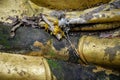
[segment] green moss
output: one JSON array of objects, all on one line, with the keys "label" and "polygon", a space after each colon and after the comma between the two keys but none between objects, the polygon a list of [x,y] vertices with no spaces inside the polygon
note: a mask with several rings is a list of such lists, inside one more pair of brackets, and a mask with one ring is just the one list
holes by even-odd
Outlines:
[{"label": "green moss", "polygon": [[58,63],[60,62],[53,60],[47,59],[49,65],[51,69],[51,70],[58,80],[64,80],[64,76],[63,73],[64,75],[63,70],[61,64]]},{"label": "green moss", "polygon": [[60,68],[59,64],[55,61],[49,59],[47,60],[50,65],[54,68],[58,68],[59,69]]},{"label": "green moss", "polygon": [[56,56],[55,55],[55,52],[52,50],[51,50],[47,53],[52,57]]},{"label": "green moss", "polygon": [[8,27],[0,25],[1,29],[0,27],[0,45],[4,46],[6,48],[10,48],[10,43],[8,39],[10,35],[9,36]]}]

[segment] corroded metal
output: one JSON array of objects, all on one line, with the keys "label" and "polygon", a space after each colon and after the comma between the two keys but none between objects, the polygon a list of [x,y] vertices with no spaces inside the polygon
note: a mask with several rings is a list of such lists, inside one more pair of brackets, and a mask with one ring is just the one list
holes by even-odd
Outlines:
[{"label": "corroded metal", "polygon": [[102,38],[91,36],[82,36],[84,37],[80,38],[79,42],[78,47],[79,54],[82,59],[85,63],[91,63],[100,65],[105,66],[113,67],[115,68],[119,68],[120,66],[120,60],[119,62],[120,58],[120,38],[115,38],[111,39],[107,38]]}]

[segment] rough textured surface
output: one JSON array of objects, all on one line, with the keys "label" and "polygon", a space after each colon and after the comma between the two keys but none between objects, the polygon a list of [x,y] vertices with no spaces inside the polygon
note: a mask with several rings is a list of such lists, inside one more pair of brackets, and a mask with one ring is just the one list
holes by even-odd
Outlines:
[{"label": "rough textured surface", "polygon": [[[109,55],[109,59],[111,63],[115,59],[115,57],[119,55],[119,52],[120,52],[120,45],[114,47],[109,47],[105,49],[105,56]],[[118,52],[118,53],[117,52]],[[117,55],[118,54],[118,55]]]},{"label": "rough textured surface", "polygon": [[[44,45],[45,43],[46,45],[47,41],[52,40],[53,44],[53,45],[57,50],[61,50],[62,48],[69,47],[70,44],[67,42],[68,41],[64,39],[59,41],[60,40],[58,40],[52,35],[51,35],[43,29],[28,27],[20,27],[16,32],[16,34],[14,38],[10,38],[10,31],[11,27],[9,26],[2,25],[2,22],[0,26],[0,32],[1,30],[0,35],[1,35],[0,39],[0,43],[1,47],[0,50],[3,51],[1,50],[7,51],[12,50],[12,51],[16,50],[17,51],[24,50],[28,50],[28,51],[32,50],[36,50],[34,46],[33,45],[35,41],[38,41],[43,43]],[[80,38],[79,37],[75,37],[77,38],[72,42],[75,42],[73,43],[77,45],[76,41],[78,40],[75,40]]]},{"label": "rough textured surface", "polygon": [[14,54],[13,52],[13,54],[9,53],[4,53],[0,52],[0,80],[55,80],[53,79],[52,78],[53,75],[52,75],[48,64],[45,58],[41,57],[37,57],[29,56]]},{"label": "rough textured surface", "polygon": [[16,16],[16,15],[20,17],[22,17],[24,15],[31,16],[35,13],[34,10],[33,8],[32,10],[30,3],[29,4],[28,0],[5,0],[7,1],[3,0],[0,0],[0,21],[6,21],[6,17],[7,18],[10,16]]},{"label": "rough textured surface", "polygon": [[[102,68],[96,67],[98,66],[91,65],[85,66],[71,63],[55,60],[48,60],[48,63],[51,69],[51,70],[55,76],[56,76],[57,80],[108,80],[106,79],[112,80],[114,78],[115,80],[119,80],[120,76],[118,73],[118,75],[114,74],[114,71],[112,74],[110,70],[106,70]],[[107,72],[109,71],[110,73]]]},{"label": "rough textured surface", "polygon": [[94,6],[99,5],[102,3],[106,3],[110,1],[111,0],[94,0],[88,1],[90,0],[83,0],[85,1],[81,0],[73,0],[75,1],[71,0],[45,0],[47,1],[41,0],[42,1],[36,0],[31,0],[31,1],[40,6],[48,7],[48,8],[60,10],[79,10],[89,8]]},{"label": "rough textured surface", "polygon": [[120,66],[119,63],[120,65],[120,50],[119,48],[120,44],[120,40],[119,36],[118,38],[112,38],[114,39],[110,38],[103,38],[97,37],[87,36],[83,36],[80,40],[78,46],[79,46],[78,48],[80,56],[84,61],[84,62],[88,63],[92,63],[97,64],[102,66],[104,66],[102,65],[116,68],[120,69],[119,68],[118,66]]},{"label": "rough textured surface", "polygon": [[[67,48],[68,48],[68,51],[70,51],[70,57],[72,60],[70,61],[74,61],[74,60],[76,57],[73,52],[73,48],[72,51],[70,45],[66,39],[58,40],[52,35],[51,35],[43,29],[28,27],[20,27],[16,32],[16,34],[14,38],[10,38],[10,31],[11,27],[9,26],[2,25],[2,24],[1,22],[0,28],[1,32],[0,33],[1,37],[0,38],[0,51],[7,52],[12,52],[19,53],[23,54],[21,53],[26,53],[30,51],[37,51],[41,50],[37,47],[36,47],[33,45],[35,41],[38,41],[44,44],[48,44],[46,43],[50,40],[52,40],[52,44],[55,49],[59,51],[62,49]],[[79,37],[73,37],[76,38],[72,40],[73,44],[75,44],[77,47],[77,43],[79,39]],[[45,49],[49,52],[50,49],[47,49],[47,46]]]},{"label": "rough textured surface", "polygon": [[[93,19],[90,23],[94,23],[89,25],[87,21],[84,25],[74,25],[69,29],[73,29],[68,33],[70,38],[70,39],[73,44],[77,48],[79,38],[83,35],[93,35],[103,37],[111,38],[116,37],[120,37],[120,10],[119,0],[113,0],[109,3],[96,7],[82,11],[78,11],[74,10],[76,9],[79,10],[92,7],[93,6],[99,5],[102,3],[98,4],[99,2],[100,1],[109,1],[111,0],[95,0],[94,3],[91,1],[87,2],[84,4],[82,4],[68,7],[64,5],[61,6],[61,3],[52,4],[55,2],[46,2],[51,5],[50,6],[46,5],[46,3],[41,5],[44,6],[48,6],[45,8],[46,7],[36,6],[40,4],[34,5],[28,0],[1,0],[0,3],[0,21],[5,21],[5,17],[6,19],[9,15],[13,16],[16,15],[20,16],[27,15],[32,15],[37,13],[35,12],[46,14],[44,15],[48,18],[52,16],[52,18],[54,17],[58,19],[64,18],[69,19],[79,17],[88,21],[89,20]],[[46,45],[48,41],[52,41],[53,46],[56,50],[60,51],[64,48],[68,48],[69,53],[70,53],[68,61],[77,63],[76,62],[78,61],[78,57],[75,56],[75,52],[70,46],[70,45],[66,39],[58,40],[52,35],[48,32],[47,33],[44,29],[32,28],[31,26],[25,27],[27,26],[22,26],[16,30],[16,34],[14,38],[10,38],[10,30],[12,27],[11,28],[9,24],[5,24],[8,26],[6,26],[1,23],[0,24],[0,52],[7,52],[24,53],[28,52],[35,51],[39,54],[39,50],[45,51],[42,53],[47,53],[51,55],[49,56],[54,56],[55,54],[51,47],[52,46]],[[52,60],[48,60],[49,63],[51,67],[51,71],[54,73],[58,80],[80,80],[78,79],[84,80],[89,79],[94,80],[98,79],[99,80],[108,80],[106,79],[112,80],[114,79],[119,80],[120,76],[119,74],[113,74],[111,73],[107,74],[106,70],[101,70],[101,69],[97,71],[95,69],[98,67],[89,65],[88,67],[82,65],[67,63],[69,62],[56,61]],[[119,50],[119,46],[117,47],[109,47],[105,50],[106,52],[105,56],[109,57],[111,62],[116,58],[114,57],[118,55],[116,54],[112,54],[118,52]],[[72,8],[71,9],[76,11],[72,12],[56,11],[47,8],[53,8],[55,5],[55,9],[60,9],[64,8],[64,10],[69,10],[70,7]],[[35,41],[38,41],[42,43],[47,48],[40,48],[36,47],[33,45]],[[104,30],[109,28],[112,30],[110,31],[103,31],[97,32],[96,29],[101,31],[101,27]],[[22,75],[25,73],[23,72],[18,75]],[[60,4],[61,8],[56,6],[60,6],[56,4]],[[111,53],[111,56],[108,55],[108,53]],[[85,2],[82,0],[81,4]],[[81,31],[81,26],[83,29],[83,31]],[[47,0],[40,0],[43,1],[49,1]],[[113,30],[112,29],[112,28],[118,28]],[[114,24],[110,22],[115,22],[115,24]],[[77,27],[74,30],[73,27]],[[94,30],[90,32],[88,30]],[[111,49],[115,49],[112,52]],[[7,73],[10,73],[9,69]],[[53,0],[48,0],[51,1],[55,1]],[[74,3],[72,4],[69,5],[74,5]],[[15,9],[14,5],[15,6],[17,7]],[[94,27],[98,27],[99,28],[94,28]],[[73,2],[77,1],[79,0],[76,0]],[[80,8],[75,7],[78,6]],[[115,11],[112,9],[116,9]],[[68,0],[71,1],[73,0]],[[84,0],[87,1],[89,0]],[[52,20],[55,21],[57,20]]]}]

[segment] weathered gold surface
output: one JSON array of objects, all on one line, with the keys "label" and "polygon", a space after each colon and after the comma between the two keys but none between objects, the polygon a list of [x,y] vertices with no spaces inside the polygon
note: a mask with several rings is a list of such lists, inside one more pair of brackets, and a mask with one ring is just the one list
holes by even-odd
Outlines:
[{"label": "weathered gold surface", "polygon": [[[112,76],[110,75],[116,76],[115,78],[119,77],[119,72],[115,71],[114,71],[97,66],[87,65],[80,65],[64,62],[63,61],[61,62],[53,60],[49,60],[42,57],[38,57],[28,56],[21,55],[8,53],[4,53],[0,52],[0,80],[60,80],[65,78],[65,80],[68,79],[67,80],[70,78],[66,78],[69,77],[64,75],[74,75],[75,77],[72,76],[72,78],[71,80],[75,79],[82,78],[82,80],[84,80],[84,77],[88,79],[90,78],[91,79],[101,79],[99,77],[97,78],[96,75],[96,74],[98,75],[99,73],[103,73],[103,75],[101,74],[99,75],[101,76],[105,75],[104,76],[103,78],[107,79],[105,78],[111,79]],[[88,77],[92,75],[92,78]],[[52,73],[51,75],[51,71],[53,71]],[[54,76],[52,75],[53,73],[54,75]],[[72,70],[73,72],[70,71]],[[48,67],[50,66],[50,68]],[[82,77],[81,75],[82,73]],[[49,66],[48,65],[49,63]],[[78,71],[80,72],[77,72]],[[69,73],[70,72],[72,73]]]},{"label": "weathered gold surface", "polygon": [[[75,1],[69,0],[21,0],[1,0],[0,3],[0,21],[1,21],[5,22],[8,17],[11,16],[16,16],[16,15],[20,17],[27,16],[31,16],[35,14],[41,13],[45,14],[46,17],[51,19],[52,18],[54,19],[53,22],[59,20],[55,18],[55,19],[51,16],[50,15],[55,9],[60,10],[65,10],[72,11],[73,12],[65,12],[66,16],[65,18],[69,19],[74,18],[80,17],[80,16],[91,12],[91,11],[96,9],[98,7],[96,7],[82,11],[76,11],[77,10],[81,10],[95,6],[102,2],[102,3],[106,3],[112,0],[90,0],[92,1],[86,0],[73,0]],[[12,79],[21,80],[29,80],[33,79],[34,80],[54,80],[53,76],[50,71],[48,64],[44,58],[40,57],[33,57],[23,56],[19,55],[2,53],[0,51],[0,80],[14,80]],[[120,38],[109,39],[105,39],[93,37],[82,37],[78,45],[78,49],[80,53],[80,57],[84,60],[85,63],[96,64],[104,66],[105,65],[106,66],[118,68],[120,67]],[[116,28],[120,26],[120,9],[112,10],[108,11],[104,11],[105,9],[103,11],[97,12],[98,16],[96,18],[96,13],[92,15],[90,15],[91,19],[86,21],[87,27],[84,27],[78,29],[83,31],[90,30],[103,30]],[[53,58],[57,59],[68,60],[69,53],[65,54],[64,55],[64,51],[66,51],[66,49],[58,52],[58,51],[54,49],[51,45],[44,45],[42,44],[41,48],[41,52],[42,56],[49,58]],[[98,69],[93,70],[93,72],[105,71],[107,69],[96,68]],[[111,70],[107,72],[108,74],[112,73],[112,70]],[[94,25],[89,25],[89,23],[96,24]],[[105,8],[109,6],[109,4],[107,4]],[[34,52],[31,54],[35,54]],[[71,10],[75,10],[75,11],[73,11]],[[73,31],[75,30],[74,28]]]},{"label": "weathered gold surface", "polygon": [[54,80],[51,73],[49,66],[46,60],[42,57],[37,57],[27,56],[14,54],[4,53],[0,52],[0,80]]},{"label": "weathered gold surface", "polygon": [[59,10],[57,9],[62,10],[79,10],[92,7],[93,6],[99,5],[101,3],[106,3],[110,1],[111,0],[89,0],[91,1],[87,0],[73,0],[75,1],[71,0],[31,0],[31,1],[40,6],[42,6],[53,9],[55,9]]},{"label": "weathered gold surface", "polygon": [[107,11],[103,11],[96,13],[93,14],[93,18],[90,20],[88,20],[88,23],[101,23],[114,22],[120,22],[120,9],[112,9],[114,10]]},{"label": "weathered gold surface", "polygon": [[29,2],[27,1],[29,0],[0,0],[0,21],[6,21],[6,17],[7,18],[10,16],[17,16],[21,17],[25,15],[30,16],[32,16],[34,13],[34,11],[31,7]]},{"label": "weathered gold surface", "polygon": [[80,40],[78,45],[78,49],[80,57],[83,59],[85,63],[91,63],[98,64],[104,66],[104,65],[106,66],[119,68],[120,66],[120,38],[115,38],[111,39],[107,38],[101,38],[89,36],[83,36]]}]

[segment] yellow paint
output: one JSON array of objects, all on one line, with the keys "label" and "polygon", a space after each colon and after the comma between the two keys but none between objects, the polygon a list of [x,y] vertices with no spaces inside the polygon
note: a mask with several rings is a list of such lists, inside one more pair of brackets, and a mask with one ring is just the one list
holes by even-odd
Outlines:
[{"label": "yellow paint", "polygon": [[61,38],[65,36],[64,32],[62,30],[58,25],[58,21],[54,21],[54,31],[52,32],[54,35],[61,34],[62,37]]}]

